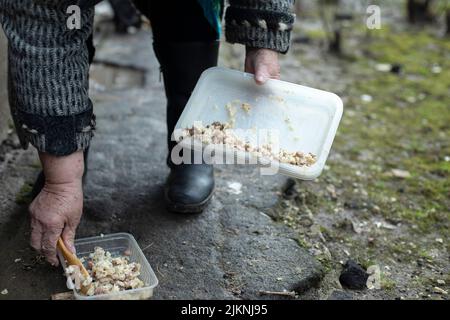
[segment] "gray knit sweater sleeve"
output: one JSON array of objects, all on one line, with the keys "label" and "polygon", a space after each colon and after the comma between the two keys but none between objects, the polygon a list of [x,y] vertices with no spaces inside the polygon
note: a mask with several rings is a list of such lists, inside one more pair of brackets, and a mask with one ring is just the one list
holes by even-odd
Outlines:
[{"label": "gray knit sweater sleeve", "polygon": [[249,47],[273,49],[279,52],[284,53],[288,51],[290,42],[290,34],[295,18],[295,14],[291,11],[295,0],[229,0],[229,6],[226,12],[225,19],[226,23],[225,28],[225,32],[227,41],[233,43],[240,43]]},{"label": "gray knit sweater sleeve", "polygon": [[70,30],[67,25],[67,20],[70,15],[67,11],[68,6],[78,2],[73,0],[0,0],[0,22],[8,39],[8,86],[11,111],[19,137],[25,149],[30,142],[40,151],[60,156],[70,154],[78,150],[87,148],[92,137],[95,124],[92,106],[88,96],[88,87],[89,55],[86,41],[92,32],[94,10],[92,8],[81,11],[81,29]]}]

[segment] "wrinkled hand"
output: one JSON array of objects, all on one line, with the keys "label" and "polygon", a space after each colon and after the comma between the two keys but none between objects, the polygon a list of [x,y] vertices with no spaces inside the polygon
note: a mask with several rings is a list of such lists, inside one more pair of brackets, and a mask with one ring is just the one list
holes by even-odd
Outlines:
[{"label": "wrinkled hand", "polygon": [[46,182],[42,190],[30,205],[29,209],[31,216],[31,246],[45,256],[48,262],[55,266],[59,265],[56,253],[57,239],[61,236],[68,249],[75,253],[74,244],[74,239],[76,230],[81,218],[83,207],[83,201],[82,178],[84,170],[83,151],[78,151],[68,156],[59,157],[44,153],[38,153],[43,167]]},{"label": "wrinkled hand", "polygon": [[256,83],[260,85],[264,84],[268,79],[280,79],[280,68],[278,58],[278,52],[270,49],[248,48],[247,46],[246,52],[245,67],[245,71],[254,74]]},{"label": "wrinkled hand", "polygon": [[52,184],[46,183],[43,189],[31,204],[29,209],[31,214],[31,246],[45,256],[48,262],[54,266],[58,266],[58,260],[56,254],[56,246],[58,238],[61,236],[69,250],[75,253],[74,244],[75,232],[81,218],[83,206],[82,180],[69,183],[61,184]]}]

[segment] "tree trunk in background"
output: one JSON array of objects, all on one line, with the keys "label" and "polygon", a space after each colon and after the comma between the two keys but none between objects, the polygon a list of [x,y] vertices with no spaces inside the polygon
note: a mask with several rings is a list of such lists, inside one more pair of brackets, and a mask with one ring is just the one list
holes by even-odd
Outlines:
[{"label": "tree trunk in background", "polygon": [[432,0],[407,0],[407,9],[408,21],[412,24],[418,24],[429,23],[433,21],[433,15],[431,12],[431,6]]}]

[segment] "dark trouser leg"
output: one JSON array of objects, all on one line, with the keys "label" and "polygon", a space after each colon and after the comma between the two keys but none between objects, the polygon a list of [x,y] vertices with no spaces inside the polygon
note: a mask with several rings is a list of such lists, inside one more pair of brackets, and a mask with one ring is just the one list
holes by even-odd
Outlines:
[{"label": "dark trouser leg", "polygon": [[167,123],[168,135],[167,140],[169,152],[177,144],[171,139],[171,135],[180,116],[183,111],[198,80],[202,72],[207,69],[217,65],[219,45],[219,41],[209,42],[179,42],[159,43],[154,41],[154,50],[160,64],[163,75],[165,89],[167,100]]},{"label": "dark trouser leg", "polygon": [[[219,44],[216,32],[203,15],[203,11],[196,0],[187,0],[177,3],[175,7],[169,1],[153,1],[135,0],[137,8],[150,19],[154,38],[154,50],[160,64],[163,75],[167,102],[168,149],[169,153],[168,162],[171,172],[166,184],[165,193],[166,200],[169,210],[177,212],[201,212],[206,206],[212,195],[214,187],[214,175],[212,166],[204,164],[187,164],[175,165],[170,162],[170,152],[176,144],[171,138],[171,134],[202,72],[207,69],[217,65]],[[170,19],[166,18],[170,13]]]},{"label": "dark trouser leg", "polygon": [[181,114],[200,75],[204,70],[217,64],[217,58],[219,42],[204,43],[200,42],[172,43],[160,43],[154,42],[154,48],[161,65],[167,98],[167,118],[169,157],[168,162],[171,172],[166,184],[165,193],[166,200],[169,210],[177,212],[201,212],[206,206],[212,195],[214,187],[214,181],[213,166],[204,164],[189,164],[173,165],[170,160],[170,152],[176,144],[170,137]]},{"label": "dark trouser leg", "polygon": [[141,22],[140,15],[136,11],[136,10],[132,4],[129,0],[109,0],[114,12],[114,19],[116,28],[116,32],[121,33],[127,33],[129,27],[133,27],[140,28]]}]

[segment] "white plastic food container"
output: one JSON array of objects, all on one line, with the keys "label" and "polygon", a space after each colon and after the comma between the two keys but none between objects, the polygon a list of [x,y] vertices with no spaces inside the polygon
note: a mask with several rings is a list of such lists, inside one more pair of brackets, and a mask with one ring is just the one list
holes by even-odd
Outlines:
[{"label": "white plastic food container", "polygon": [[[141,273],[139,277],[146,285],[141,288],[121,291],[116,293],[88,296],[78,293],[76,289],[73,289],[76,300],[142,300],[152,298],[154,289],[158,284],[158,280],[148,261],[133,236],[127,233],[117,233],[108,235],[79,239],[75,240],[75,245],[78,258],[87,257],[94,252],[95,247],[100,247],[110,252],[112,256],[122,256],[126,250],[129,254],[130,262],[136,262],[141,264]],[[58,250],[58,255],[62,266],[65,270],[67,266],[63,257]]]},{"label": "white plastic food container", "polygon": [[[175,132],[180,129],[190,128],[196,123],[200,122],[205,126],[216,121],[223,123],[227,122],[231,119],[226,104],[237,101],[252,106],[248,112],[242,108],[236,108],[234,128],[253,130],[265,129],[270,130],[275,130],[278,134],[279,147],[290,152],[300,151],[306,153],[310,152],[317,156],[317,162],[309,167],[302,167],[284,163],[279,163],[279,173],[305,180],[312,180],[320,175],[324,167],[343,112],[343,101],[335,94],[279,80],[269,80],[266,84],[261,86],[256,84],[251,74],[219,67],[213,67],[203,72],[175,128]],[[222,146],[215,151],[225,154],[231,152],[239,158],[252,156],[245,152],[226,150]],[[188,138],[180,143],[186,148],[197,149],[198,145],[192,144]]]}]

